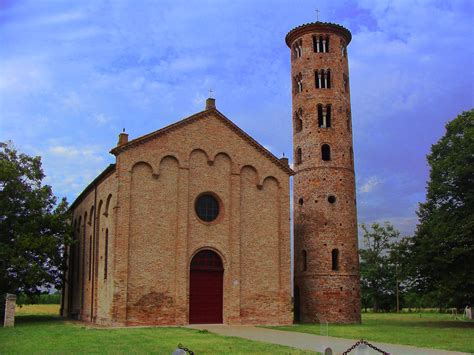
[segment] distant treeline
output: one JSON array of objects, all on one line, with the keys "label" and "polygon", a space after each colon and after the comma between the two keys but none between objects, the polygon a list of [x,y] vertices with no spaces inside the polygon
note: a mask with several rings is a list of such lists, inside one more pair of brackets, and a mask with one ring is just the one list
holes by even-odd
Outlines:
[{"label": "distant treeline", "polygon": [[54,294],[43,294],[36,296],[32,299],[31,297],[29,298],[25,296],[27,295],[19,295],[17,298],[17,304],[60,304],[60,301],[61,297],[60,293],[56,293]]}]

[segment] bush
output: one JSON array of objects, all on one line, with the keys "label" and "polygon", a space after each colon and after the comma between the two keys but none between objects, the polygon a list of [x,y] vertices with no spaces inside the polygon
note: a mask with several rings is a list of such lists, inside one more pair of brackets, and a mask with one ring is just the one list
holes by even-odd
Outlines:
[{"label": "bush", "polygon": [[60,304],[61,297],[61,293],[56,293],[54,294],[42,294],[33,298],[26,297],[26,295],[19,295],[17,298],[17,304]]}]

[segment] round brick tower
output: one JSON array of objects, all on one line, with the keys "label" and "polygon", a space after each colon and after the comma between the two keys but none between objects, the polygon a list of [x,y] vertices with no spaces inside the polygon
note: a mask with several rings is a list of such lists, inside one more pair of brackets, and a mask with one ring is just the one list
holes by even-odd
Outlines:
[{"label": "round brick tower", "polygon": [[347,46],[351,40],[351,32],[338,24],[318,22],[296,27],[288,33],[285,40],[291,51],[294,163],[295,176],[294,181],[294,230],[295,320],[303,322],[320,322],[353,323],[360,322],[360,280],[359,271],[354,166],[353,159],[350,97]]}]

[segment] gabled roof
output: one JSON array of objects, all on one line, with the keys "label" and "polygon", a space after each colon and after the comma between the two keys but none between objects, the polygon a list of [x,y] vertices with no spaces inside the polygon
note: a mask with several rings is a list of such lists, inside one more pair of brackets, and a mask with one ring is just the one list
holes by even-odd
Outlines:
[{"label": "gabled roof", "polygon": [[213,114],[223,123],[251,145],[258,151],[273,162],[289,175],[295,175],[294,171],[285,163],[283,162],[260,144],[220,112],[216,108],[212,107],[183,119],[173,124],[167,126],[158,130],[132,140],[122,145],[116,147],[111,150],[110,153],[116,156],[122,152],[161,136],[165,135],[182,127],[191,124],[207,117]]}]

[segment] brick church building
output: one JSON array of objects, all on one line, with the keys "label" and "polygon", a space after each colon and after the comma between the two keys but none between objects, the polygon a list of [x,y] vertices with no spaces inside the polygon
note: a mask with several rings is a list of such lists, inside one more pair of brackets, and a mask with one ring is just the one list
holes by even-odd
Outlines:
[{"label": "brick church building", "polygon": [[[63,316],[104,325],[181,325],[193,323],[258,324],[290,324],[294,319],[303,321],[360,322],[360,299],[357,248],[357,227],[346,45],[351,41],[351,32],[339,25],[317,22],[297,27],[288,33],[286,41],[291,50],[293,89],[293,112],[294,170],[290,169],[287,158],[278,158],[243,131],[217,109],[213,98],[209,98],[203,111],[156,131],[129,141],[126,133],[120,133],[118,144],[111,151],[117,160],[91,182],[72,204],[74,243],[67,250],[67,267],[61,310]],[[294,280],[291,280],[290,214],[290,178],[294,177]]]}]

